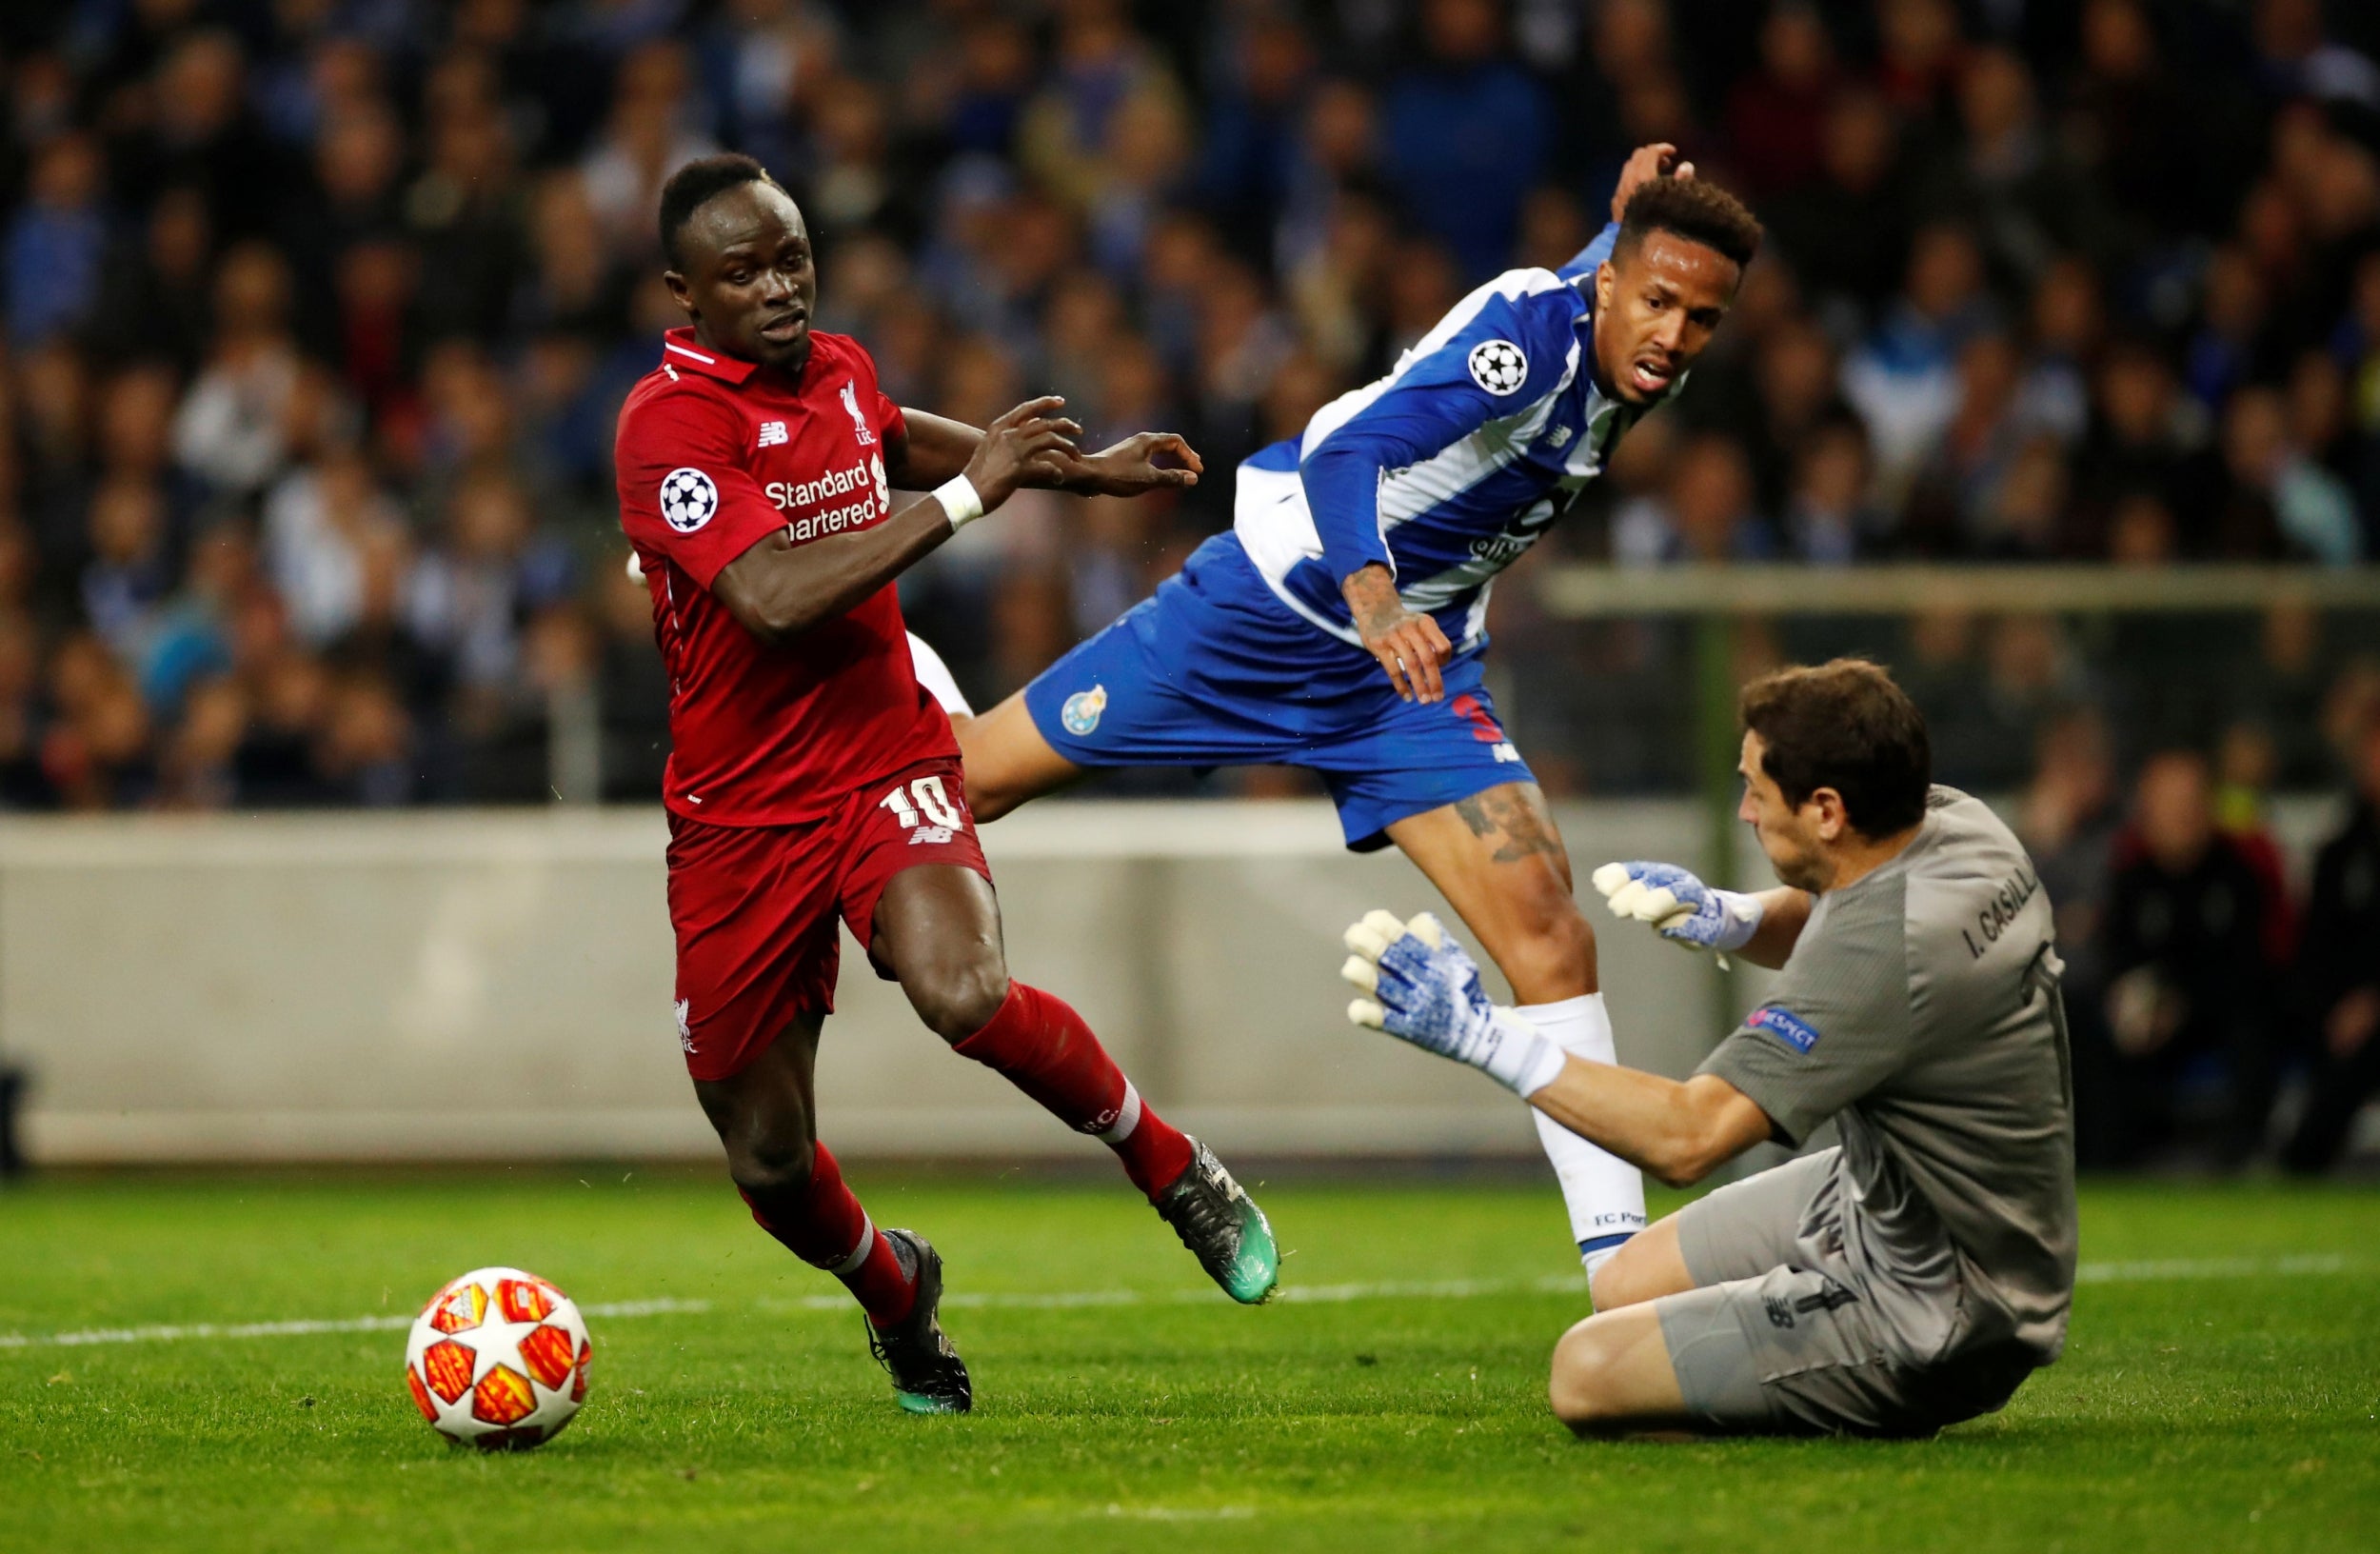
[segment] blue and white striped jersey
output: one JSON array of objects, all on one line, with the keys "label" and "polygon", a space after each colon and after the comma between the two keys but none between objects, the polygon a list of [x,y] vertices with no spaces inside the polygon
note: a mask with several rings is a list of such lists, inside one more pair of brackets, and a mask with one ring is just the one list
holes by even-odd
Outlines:
[{"label": "blue and white striped jersey", "polygon": [[1259,574],[1282,602],[1310,623],[1348,642],[1360,642],[1339,587],[1341,580],[1372,562],[1389,566],[1407,607],[1433,615],[1459,651],[1482,643],[1489,588],[1496,574],[1522,555],[1587,482],[1600,473],[1617,438],[1646,411],[1597,390],[1591,370],[1594,270],[1609,254],[1617,234],[1616,224],[1559,270],[1510,270],[1466,296],[1381,379],[1339,397],[1315,413],[1300,438],[1267,447],[1240,466],[1234,531]]}]

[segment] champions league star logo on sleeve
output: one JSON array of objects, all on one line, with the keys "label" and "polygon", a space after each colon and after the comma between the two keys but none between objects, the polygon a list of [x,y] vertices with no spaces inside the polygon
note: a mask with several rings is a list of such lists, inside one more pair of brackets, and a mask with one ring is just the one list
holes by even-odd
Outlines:
[{"label": "champions league star logo on sleeve", "polygon": [[1473,349],[1468,359],[1468,369],[1475,381],[1490,394],[1501,397],[1517,392],[1526,382],[1528,368],[1526,354],[1514,343],[1500,338],[1483,342]]},{"label": "champions league star logo on sleeve", "polygon": [[692,533],[703,528],[716,512],[719,500],[715,484],[704,471],[690,468],[680,468],[669,472],[662,481],[659,492],[659,505],[662,515],[673,529],[682,533]]}]

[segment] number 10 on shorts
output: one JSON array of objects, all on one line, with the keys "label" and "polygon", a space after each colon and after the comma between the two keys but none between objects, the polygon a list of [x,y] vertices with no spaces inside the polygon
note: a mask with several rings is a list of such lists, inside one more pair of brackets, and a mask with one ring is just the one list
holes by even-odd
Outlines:
[{"label": "number 10 on shorts", "polygon": [[904,787],[896,787],[880,799],[880,807],[892,811],[902,827],[916,827],[922,823],[946,832],[963,830],[966,821],[947,794],[941,774],[929,774],[918,777]]}]

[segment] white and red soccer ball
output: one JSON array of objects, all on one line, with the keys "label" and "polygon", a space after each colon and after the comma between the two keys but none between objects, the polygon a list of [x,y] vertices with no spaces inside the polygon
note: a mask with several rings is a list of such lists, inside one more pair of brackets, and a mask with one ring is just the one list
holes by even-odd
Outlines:
[{"label": "white and red soccer ball", "polygon": [[448,1283],[430,1301],[409,1329],[406,1359],[407,1384],[412,1399],[429,1424],[447,1439],[486,1449],[518,1449],[538,1445],[562,1431],[586,1397],[591,1346],[585,1321],[575,1305],[550,1283],[520,1269],[499,1266],[473,1270]]}]

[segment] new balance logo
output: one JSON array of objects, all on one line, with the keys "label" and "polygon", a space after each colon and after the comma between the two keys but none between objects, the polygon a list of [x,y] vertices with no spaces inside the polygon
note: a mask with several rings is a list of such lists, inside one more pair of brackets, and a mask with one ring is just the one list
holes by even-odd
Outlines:
[{"label": "new balance logo", "polygon": [[781,420],[762,422],[759,427],[757,447],[764,448],[786,444],[789,440],[786,423]]},{"label": "new balance logo", "polygon": [[953,834],[952,827],[937,826],[920,826],[910,833],[910,845],[942,845],[951,841]]}]

